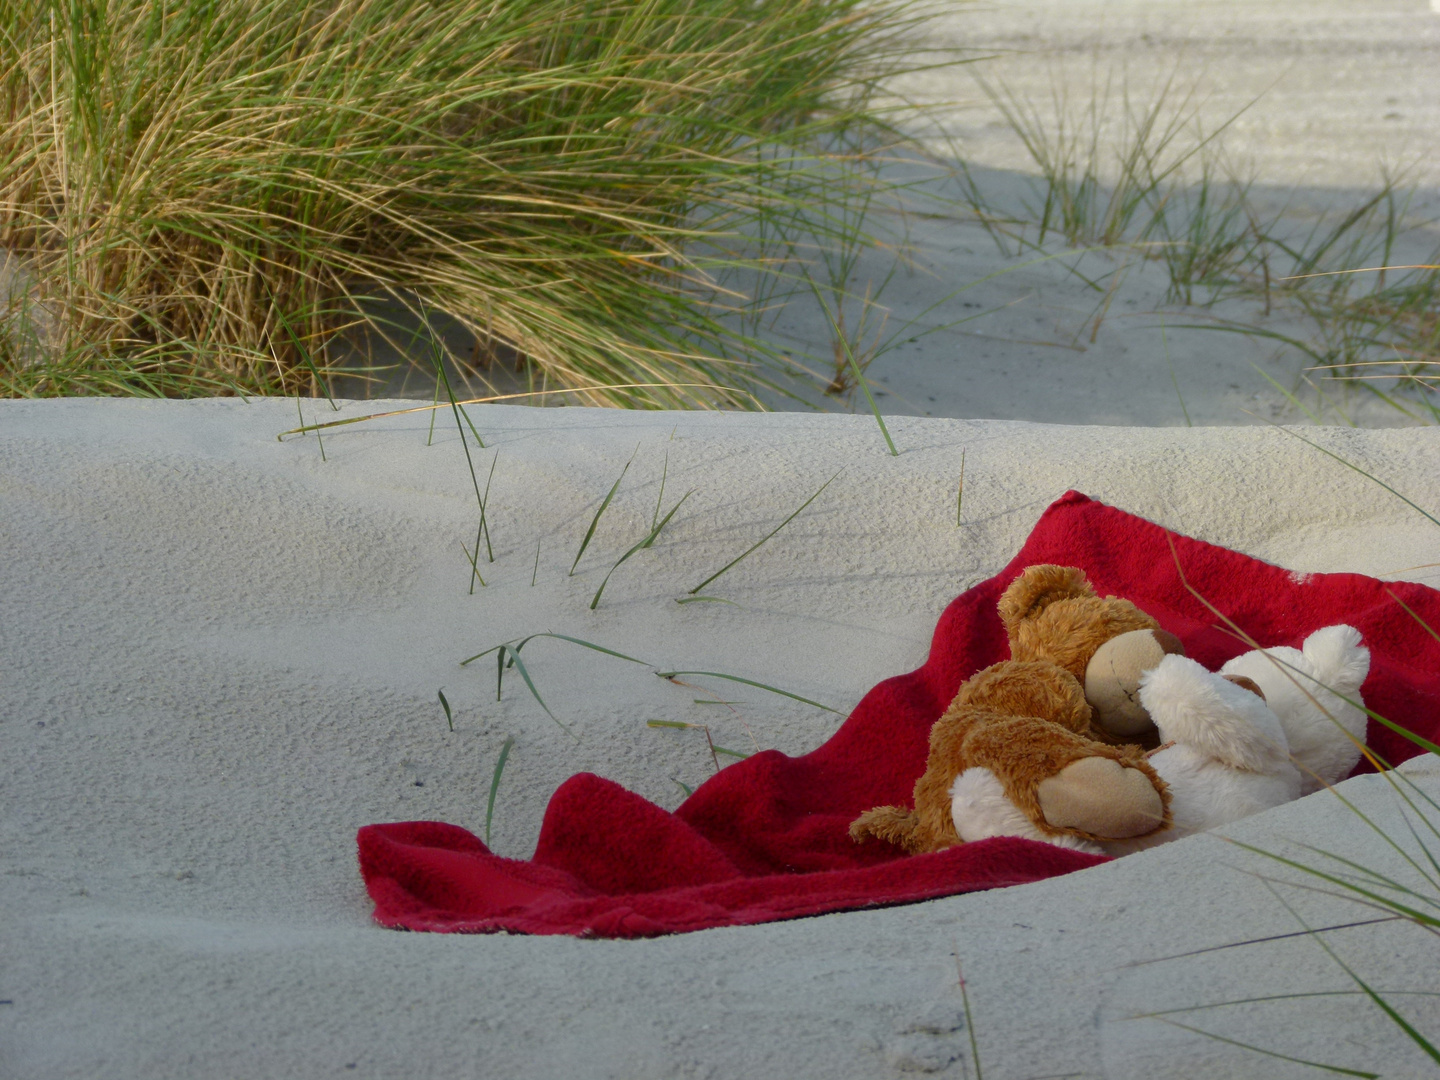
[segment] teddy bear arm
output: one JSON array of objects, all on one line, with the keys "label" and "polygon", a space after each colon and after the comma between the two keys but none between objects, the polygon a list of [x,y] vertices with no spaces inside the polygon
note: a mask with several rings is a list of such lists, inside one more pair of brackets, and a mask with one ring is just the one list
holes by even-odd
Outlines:
[{"label": "teddy bear arm", "polygon": [[1095,840],[1122,840],[1151,835],[1167,827],[1171,820],[1167,800],[1168,790],[1145,763],[1125,764],[1109,758],[1096,756],[1076,761],[1037,786],[1036,795],[1045,821],[1050,827]]},{"label": "teddy bear arm", "polygon": [[1134,749],[1104,746],[1037,718],[991,715],[968,731],[963,748],[966,764],[991,769],[1014,804],[1039,828],[1053,834],[1063,833],[1095,840],[1145,835],[1167,825],[1169,794],[1163,782]]}]

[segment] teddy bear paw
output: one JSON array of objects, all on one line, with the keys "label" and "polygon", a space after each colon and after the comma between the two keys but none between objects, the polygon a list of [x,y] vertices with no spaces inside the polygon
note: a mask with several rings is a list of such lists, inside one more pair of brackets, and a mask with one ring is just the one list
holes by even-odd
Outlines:
[{"label": "teddy bear paw", "polygon": [[1054,776],[1040,782],[1036,793],[1042,814],[1051,828],[1074,829],[1100,839],[1123,839],[1146,835],[1161,827],[1164,816],[1164,805],[1160,794],[1144,772],[1104,757],[1086,757],[1071,763]]}]

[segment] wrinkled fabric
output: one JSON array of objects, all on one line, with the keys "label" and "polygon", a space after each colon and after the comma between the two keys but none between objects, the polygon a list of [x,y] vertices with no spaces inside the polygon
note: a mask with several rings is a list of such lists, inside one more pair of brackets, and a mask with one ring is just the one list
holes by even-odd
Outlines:
[{"label": "wrinkled fabric", "polygon": [[[1008,657],[1008,645],[995,608],[1002,591],[1025,567],[1043,562],[1079,566],[1100,594],[1129,598],[1181,639],[1188,654],[1212,670],[1250,647],[1228,631],[1206,601],[1263,646],[1296,646],[1319,627],[1345,622],[1358,628],[1371,652],[1371,668],[1361,694],[1372,711],[1432,741],[1440,741],[1440,643],[1416,617],[1440,631],[1440,593],[1418,584],[1383,582],[1356,574],[1300,574],[1178,534],[1072,491],[1048,508],[1019,553],[1001,573],[958,596],[939,618],[928,659],[919,670],[885,680],[868,692],[836,734],[816,750],[798,758],[768,750],[721,770],[671,813],[603,778],[581,773],[562,784],[548,805],[535,855],[528,861],[500,858],[464,828],[433,822],[375,824],[358,831],[360,868],[381,926],[441,932],[505,931],[609,937],[641,937],[902,903],[1035,881],[1097,865],[1107,858],[1016,838],[996,838],[911,857],[879,842],[853,843],[847,827],[860,812],[880,804],[910,804],[914,782],[925,768],[930,728],[969,674]],[[1421,752],[1420,747],[1372,719],[1367,744],[1392,765]]]}]

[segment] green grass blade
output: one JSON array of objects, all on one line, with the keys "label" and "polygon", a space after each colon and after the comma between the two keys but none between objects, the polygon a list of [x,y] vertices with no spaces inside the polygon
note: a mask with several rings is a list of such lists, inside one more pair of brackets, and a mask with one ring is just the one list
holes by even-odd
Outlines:
[{"label": "green grass blade", "polygon": [[[481,526],[484,532],[488,561],[493,564],[494,557],[488,524],[488,501],[496,465],[498,461],[498,449],[493,457],[481,503]],[[478,537],[477,539],[476,550],[478,559]]]},{"label": "green grass blade", "polygon": [[659,521],[660,511],[662,505],[665,486],[668,475],[668,446],[665,452],[662,470],[662,477],[659,487],[655,509],[652,518],[652,525],[649,543],[644,544],[647,548],[658,534],[657,526]]},{"label": "green grass blade", "polygon": [[609,506],[635,456],[633,453],[631,458],[622,469],[621,473],[601,503],[594,516],[584,537],[567,576],[572,576],[579,561],[592,539],[602,515]]},{"label": "green grass blade", "polygon": [[1398,604],[1428,633],[1436,640],[1440,642],[1440,633],[1433,628],[1417,613],[1407,605],[1391,590],[1387,588],[1386,592]]},{"label": "green grass blade", "polygon": [[1370,900],[1369,906],[1388,911],[1395,915],[1420,925],[1440,928],[1440,918],[1364,887],[1354,882],[1303,863],[1227,837],[1228,841],[1236,846],[1333,885],[1351,894]]},{"label": "green grass blade", "polygon": [[857,363],[850,341],[842,337],[841,343],[853,376],[865,395],[867,402],[891,455],[898,458],[898,450],[890,434],[864,374]]},{"label": "green grass blade", "polygon": [[[471,560],[472,570],[472,577],[470,581],[470,592],[473,596],[474,585],[478,578],[483,588],[484,584],[478,570],[478,557],[481,534],[485,529],[485,500],[480,489],[471,453],[461,420],[461,411],[449,382],[442,356],[436,351],[434,359],[436,369],[443,383],[453,413],[471,477],[480,515],[475,546],[475,557]],[[492,460],[492,476],[494,464]]]},{"label": "green grass blade", "polygon": [[519,651],[527,643],[536,638],[551,638],[568,642],[600,653],[645,666],[649,666],[647,662],[622,653],[573,636],[550,632],[542,632],[527,636],[519,641],[512,649],[512,654]]},{"label": "green grass blade", "polygon": [[499,651],[503,652],[507,645],[503,643],[492,647],[465,659],[460,662],[460,666],[467,666],[472,662],[490,654],[490,653]]},{"label": "green grass blade", "polygon": [[959,479],[957,487],[957,499],[956,528],[962,527],[963,491],[965,460],[965,451],[962,450]]},{"label": "green grass blade", "polygon": [[[272,289],[271,294],[272,309],[287,336],[313,376],[316,386],[323,392],[334,412],[339,410],[327,384],[316,365],[310,351],[295,332],[281,305],[276,302]],[[301,423],[304,423],[302,415]]]},{"label": "green grass blade", "polygon": [[515,742],[514,735],[507,737],[500,750],[492,776],[487,802],[485,825],[485,843],[489,847],[491,836],[491,828],[498,786],[511,750]]},{"label": "green grass blade", "polygon": [[688,592],[692,596],[720,577],[764,544],[784,528],[805,509],[840,475],[838,471],[774,529],[754,545]]},{"label": "green grass blade", "polygon": [[[1440,1065],[1440,1051],[1353,970],[1320,935],[1314,934],[1314,939],[1328,955],[1393,1023],[1401,1029],[1409,1039]],[[1278,895],[1273,886],[1269,886],[1273,896],[1309,931],[1308,926],[1291,905]]]},{"label": "green grass blade", "polygon": [[652,529],[648,535],[625,552],[608,571],[589,605],[590,610],[594,610],[598,605],[604,590],[615,570],[632,556],[644,549],[648,549],[687,499],[694,493],[693,489],[682,497],[663,519],[652,525]]},{"label": "green grass blade", "polygon": [[718,597],[706,596],[687,596],[675,599],[676,604],[684,605],[694,603],[721,603],[728,604],[732,606],[740,606],[733,601]]},{"label": "green grass blade", "polygon": [[674,777],[671,777],[672,782],[676,784],[682,791],[687,798],[694,794],[694,789],[690,786],[686,784]]},{"label": "green grass blade", "polygon": [[891,454],[898,457],[898,453],[865,377],[855,357],[852,345],[836,314],[822,295],[817,284],[807,276],[814,297],[821,306],[830,325],[834,340],[842,349],[853,377],[865,396]]},{"label": "green grass blade", "polygon": [[437,696],[446,717],[449,731],[454,733],[453,717],[451,707],[443,692],[443,688],[437,691]]},{"label": "green grass blade", "polygon": [[1168,345],[1168,338],[1163,318],[1160,323],[1163,350],[1172,378],[1172,383],[1177,395],[1187,427],[1194,427],[1178,384],[1178,378]]},{"label": "green grass blade", "polygon": [[[462,542],[461,547],[466,557],[467,561],[472,567],[472,575],[470,593],[473,596],[473,588],[474,584],[477,579],[482,587],[487,587],[485,581],[479,571],[476,557]],[[479,539],[477,535],[476,547],[478,553]]]},{"label": "green grass blade", "polygon": [[438,402],[440,387],[440,383],[437,379],[435,386],[433,407],[430,413],[426,446],[429,447],[433,444],[433,439],[435,423],[439,408]]},{"label": "green grass blade", "polygon": [[537,702],[549,717],[568,734],[578,742],[579,738],[568,725],[559,720],[544,701],[519,654],[517,649],[509,649],[510,660],[518,671],[530,692]]},{"label": "green grass blade", "polygon": [[[1168,1015],[1238,1006],[1317,998],[1364,996],[1363,991],[1357,989],[1303,992],[1265,995],[1214,1002],[1200,1005],[1158,1010],[1133,1016],[1128,1019],[1142,1019],[1157,1018]],[[1440,997],[1440,991],[1388,991],[1393,996]]]},{"label": "green grass blade", "polygon": [[659,677],[669,680],[685,675],[715,677],[747,685],[819,708],[836,715],[844,715],[837,710],[813,700],[767,684],[741,677],[712,671],[684,670],[656,672]]},{"label": "green grass blade", "polygon": [[504,671],[507,666],[513,666],[519,673],[533,697],[551,719],[578,742],[579,738],[570,727],[559,720],[544,701],[520,655],[520,651],[531,641],[537,638],[552,638],[572,643],[603,654],[646,666],[644,661],[608,648],[572,636],[550,632],[542,632],[527,636],[514,642],[494,646],[461,661],[462,667],[493,652],[497,659],[497,701],[501,699]]},{"label": "green grass blade", "polygon": [[1380,1080],[1381,1074],[1346,1068],[1287,1055],[1233,1039],[1165,1017],[1159,1016],[1152,1018],[1164,1023],[1221,1042],[1270,1057],[1323,1070],[1337,1074],[1362,1078],[1362,1080]]},{"label": "green grass blade", "polygon": [[1370,473],[1337,454],[1289,429],[1266,419],[1265,422],[1290,436],[1299,440],[1316,449],[1370,480],[1404,502],[1434,524],[1440,527],[1440,520],[1422,508],[1416,503]]},{"label": "green grass blade", "polygon": [[499,653],[502,660],[507,651],[512,655],[524,647],[528,642],[537,638],[551,638],[561,640],[584,647],[588,649],[645,666],[649,666],[647,662],[594,643],[571,636],[547,631],[529,635],[523,638],[493,646],[461,661],[460,666],[467,666],[474,661],[495,652]]}]

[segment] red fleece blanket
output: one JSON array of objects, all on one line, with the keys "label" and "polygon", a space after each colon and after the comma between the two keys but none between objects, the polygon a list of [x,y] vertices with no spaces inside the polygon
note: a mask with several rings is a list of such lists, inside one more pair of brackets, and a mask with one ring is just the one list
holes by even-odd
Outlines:
[{"label": "red fleece blanket", "polygon": [[[1314,629],[1345,621],[1361,630],[1373,660],[1362,694],[1373,711],[1433,741],[1440,741],[1440,645],[1400,604],[1440,630],[1440,592],[1411,583],[1387,583],[1353,574],[1302,575],[1189,538],[1072,492],[1051,505],[1006,570],[957,597],[941,615],[925,665],[874,686],[831,740],[798,759],[770,750],[724,768],[671,814],[599,776],[580,774],[565,782],[551,798],[533,859],[527,862],[496,857],[471,832],[427,821],[373,825],[359,831],[360,866],[380,925],[424,931],[557,933],[607,937],[640,937],[901,903],[1044,879],[1108,860],[1019,838],[993,839],[908,858],[879,843],[854,844],[846,832],[855,815],[877,804],[906,804],[925,765],[929,730],[968,675],[1009,655],[995,605],[1004,588],[1028,565],[1051,562],[1082,567],[1099,593],[1128,597],[1181,639],[1189,655],[1213,669],[1245,649],[1184,586],[1174,556],[1191,585],[1261,644],[1297,646]],[[1414,755],[1418,747],[1371,720],[1368,744],[1392,764]]]}]

